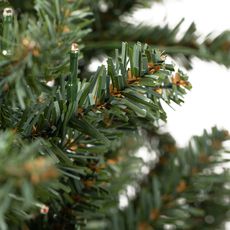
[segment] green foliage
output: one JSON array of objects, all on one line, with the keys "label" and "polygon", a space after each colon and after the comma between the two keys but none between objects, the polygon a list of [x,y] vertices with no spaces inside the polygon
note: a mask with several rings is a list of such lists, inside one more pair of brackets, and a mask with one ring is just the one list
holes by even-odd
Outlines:
[{"label": "green foliage", "polygon": [[[222,223],[223,216],[229,209],[229,205],[228,201],[230,193],[228,185],[229,175],[228,170],[222,170],[223,164],[227,162],[227,158],[223,157],[226,150],[223,146],[224,141],[229,140],[229,135],[225,130],[221,131],[214,127],[211,133],[204,132],[202,136],[194,136],[191,140],[188,147],[181,149],[176,147],[169,137],[158,135],[159,141],[158,146],[154,146],[156,149],[157,160],[153,169],[149,168],[149,172],[142,180],[138,187],[131,181],[135,181],[135,176],[130,175],[130,180],[126,183],[136,189],[137,193],[134,198],[130,196],[128,190],[123,190],[130,202],[127,208],[119,209],[113,209],[108,216],[108,221],[104,223],[96,223],[99,225],[104,225],[106,229],[164,229],[166,225],[170,226],[177,229],[196,229],[202,226],[202,229],[210,229],[210,225],[214,229],[218,228]],[[93,223],[89,223],[90,229],[100,229],[96,226],[93,228]],[[121,171],[119,177],[125,172]],[[141,173],[139,168],[138,173]]]},{"label": "green foliage", "polygon": [[[85,211],[87,211],[87,218],[90,218],[94,211],[109,200],[108,189],[112,175],[100,166],[106,163],[103,155],[122,146],[124,135],[130,135],[127,129],[131,129],[137,134],[135,130],[143,125],[148,121],[152,122],[161,119],[165,120],[166,114],[162,108],[160,98],[168,103],[172,100],[177,103],[181,103],[181,98],[185,92],[185,88],[190,87],[187,81],[187,76],[180,71],[177,75],[177,83],[175,77],[171,77],[174,69],[172,65],[166,64],[162,58],[161,53],[146,45],[142,47],[140,43],[134,46],[123,45],[122,56],[117,55],[115,59],[108,59],[108,65],[107,69],[103,66],[92,76],[89,82],[85,81],[73,80],[78,76],[71,74],[65,81],[63,76],[58,80],[61,84],[55,83],[51,93],[41,95],[38,101],[24,110],[18,111],[18,121],[15,125],[22,136],[31,139],[42,137],[45,153],[55,160],[61,174],[61,186],[66,189],[59,191],[59,196],[67,200],[74,219],[76,214],[78,219],[77,223],[81,223],[86,217]],[[63,204],[56,206],[56,215],[61,219]],[[75,101],[78,108],[78,115],[71,107]],[[127,66],[131,61],[135,64],[129,70]],[[74,88],[79,95],[70,93]],[[153,90],[162,90],[162,94]],[[150,78],[146,85],[144,80]],[[49,202],[57,202],[56,198]],[[129,56],[125,56],[129,50]],[[141,56],[137,60],[135,56]],[[75,204],[76,198],[79,203]],[[137,75],[132,76],[132,72]],[[124,82],[123,86],[120,81]]]},{"label": "green foliage", "polygon": [[0,228],[3,230],[7,229],[7,221],[10,226],[22,224],[25,220],[31,219],[34,216],[38,215],[45,202],[47,202],[53,195],[52,190],[57,184],[54,179],[58,178],[58,173],[51,158],[44,155],[43,148],[39,139],[30,144],[26,143],[23,139],[16,135],[11,131],[5,131],[0,134],[0,161],[1,165],[0,172],[0,181],[1,185],[0,192]]},{"label": "green foliage", "polygon": [[[186,68],[192,68],[192,64],[191,61],[193,57],[197,57],[203,60],[210,61],[214,61],[219,64],[222,64],[229,68],[230,64],[230,58],[229,54],[230,48],[229,31],[225,31],[216,36],[209,34],[201,39],[199,31],[198,32],[194,23],[192,23],[182,35],[180,32],[180,27],[184,20],[184,18],[173,28],[166,24],[165,26],[159,25],[154,25],[132,24],[127,22],[124,16],[129,15],[138,8],[138,1],[126,1],[111,1],[115,4],[107,4],[107,10],[103,11],[101,5],[95,3],[93,10],[97,16],[94,23],[93,32],[86,37],[85,44],[86,44],[85,57],[90,60],[91,58],[90,54],[93,52],[99,57],[105,53],[107,54],[120,46],[120,41],[124,41],[136,43],[136,41],[149,44],[156,48],[159,48],[166,51],[170,55],[175,58]],[[121,10],[125,4],[130,6],[123,11]],[[144,4],[152,1],[142,1]],[[98,1],[89,1],[93,3]]]},{"label": "green foliage", "polygon": [[[227,180],[229,175],[221,176],[219,182],[213,174],[205,175],[205,169],[212,168],[216,158],[212,156],[220,151],[218,145],[212,146],[225,140],[224,132],[214,129],[211,135],[206,133],[200,138],[195,138],[187,149],[177,149],[175,142],[168,134],[162,134],[158,129],[162,121],[166,121],[167,116],[162,106],[163,101],[170,106],[176,103],[180,105],[183,101],[183,97],[191,87],[187,76],[176,65],[167,62],[166,54],[145,42],[156,45],[151,39],[155,39],[152,33],[160,34],[173,44],[171,51],[177,51],[189,60],[190,55],[200,55],[188,48],[192,42],[188,37],[192,38],[196,52],[211,52],[210,60],[214,60],[215,55],[219,56],[218,62],[228,66],[228,60],[220,49],[228,37],[222,34],[209,46],[206,40],[204,48],[196,43],[195,31],[192,25],[180,42],[176,41],[179,24],[173,31],[166,26],[165,29],[144,27],[138,28],[130,25],[125,29],[117,24],[124,12],[132,12],[136,6],[147,6],[150,1],[85,1],[55,0],[49,1],[41,0],[25,1],[9,1],[18,13],[6,23],[5,15],[2,19],[0,40],[1,44],[0,67],[0,183],[0,229],[7,229],[107,229],[139,229],[145,229],[150,226],[160,228],[168,223],[185,226],[195,226],[199,223],[205,223],[203,216],[206,212],[213,216],[210,206],[220,208],[224,213],[228,209],[219,202],[214,204],[208,199],[194,208],[196,198],[204,189],[201,184],[212,183],[213,187],[206,192],[214,192],[211,198],[220,193],[219,189]],[[83,63],[87,67],[89,59],[101,52],[108,51],[115,46],[115,54],[87,78],[82,67]],[[135,186],[136,195],[123,210],[118,209],[119,195],[128,186]],[[147,163],[134,152],[144,145],[156,153],[150,153],[150,159]],[[186,206],[176,204],[179,198],[186,199]],[[108,11],[103,12],[101,3],[108,5]],[[138,32],[128,39],[129,30]],[[219,215],[217,225],[225,219]],[[147,175],[143,173],[143,168],[150,170]],[[181,43],[185,51],[174,44]],[[207,162],[200,161],[200,155],[205,158]],[[186,187],[184,191],[175,191],[177,187],[181,190]],[[201,214],[203,219],[194,219]],[[105,20],[109,14],[112,20]],[[158,218],[149,217],[150,213]],[[79,61],[81,71],[77,69]],[[172,198],[164,200],[166,195]],[[195,167],[197,174],[192,174]],[[111,25],[116,36],[111,31]],[[79,44],[79,51],[75,42]],[[130,43],[122,41],[127,39]],[[149,39],[144,38],[144,33]]]},{"label": "green foliage", "polygon": [[[1,80],[1,94],[8,94],[8,98],[15,104],[20,103],[21,108],[25,109],[26,105],[37,100],[37,97],[44,91],[49,93],[49,88],[45,83],[61,76],[59,74],[67,74],[69,62],[68,51],[69,45],[73,42],[80,41],[90,30],[86,27],[91,23],[91,19],[87,18],[90,14],[87,8],[82,8],[81,13],[77,10],[80,6],[80,2],[71,3],[67,3],[62,6],[63,1],[53,1],[53,3],[46,1],[42,1],[36,0],[34,8],[36,11],[36,17],[24,14],[19,20],[14,22],[14,29],[11,36],[14,37],[13,54],[7,58],[4,55],[0,56],[0,64],[1,68],[0,72]],[[13,90],[2,90],[2,88],[6,89],[10,88]]]}]

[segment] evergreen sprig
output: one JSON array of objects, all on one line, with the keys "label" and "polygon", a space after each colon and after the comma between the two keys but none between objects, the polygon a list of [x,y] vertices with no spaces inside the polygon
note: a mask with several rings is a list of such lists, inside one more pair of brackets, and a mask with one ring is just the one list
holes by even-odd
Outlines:
[{"label": "evergreen sprig", "polygon": [[[14,20],[12,33],[10,35],[14,42],[11,44],[13,55],[6,57],[3,55],[0,56],[0,68],[1,88],[0,95],[4,95],[4,98],[9,98],[16,107],[19,102],[21,108],[25,109],[29,104],[37,100],[41,93],[45,91],[49,93],[50,89],[47,85],[48,82],[60,77],[60,74],[69,74],[69,59],[68,55],[69,49],[69,44],[79,41],[89,33],[88,25],[91,23],[89,8],[84,8],[80,11],[76,10],[82,5],[79,1],[72,3],[67,1],[63,6],[60,0],[50,2],[39,0],[35,1],[34,9],[36,12],[35,16],[29,16],[25,14],[18,20]],[[16,19],[16,12],[14,16]],[[1,40],[6,38],[2,37]]]},{"label": "evergreen sprig", "polygon": [[[167,227],[179,229],[195,229],[202,225],[202,229],[219,228],[223,223],[223,219],[228,217],[222,215],[229,210],[228,203],[230,193],[228,184],[229,176],[229,170],[223,165],[227,162],[227,158],[223,157],[228,150],[224,146],[225,141],[229,140],[229,134],[224,130],[218,130],[215,126],[209,134],[206,130],[202,136],[194,136],[189,143],[188,147],[184,148],[179,148],[175,145],[175,141],[168,134],[156,135],[159,141],[156,147],[156,143],[152,146],[150,155],[155,155],[156,159],[153,168],[149,167],[147,176],[143,176],[138,184],[136,183],[137,175],[141,173],[140,162],[138,167],[130,173],[126,180],[123,192],[129,201],[128,205],[124,208],[120,208],[115,205],[111,208],[109,214],[107,209],[106,212],[107,218],[100,220],[98,219],[90,221],[87,229],[136,229],[140,230],[149,229],[163,229]],[[119,183],[120,177],[126,173],[127,164],[124,160],[115,162],[118,168],[123,168],[117,175],[117,179],[114,179],[114,184]],[[126,187],[130,185],[137,195],[130,194]],[[129,167],[132,168],[131,164],[137,166],[136,161],[129,162]],[[126,166],[119,167],[122,163]]]},{"label": "evergreen sprig", "polygon": [[149,44],[156,48],[164,50],[170,55],[178,60],[180,64],[187,68],[192,68],[192,58],[197,57],[206,61],[212,61],[229,67],[230,63],[229,50],[229,31],[227,30],[217,35],[209,34],[201,38],[200,33],[196,28],[195,24],[193,23],[182,33],[180,29],[184,19],[180,20],[177,25],[173,26],[166,25],[164,26],[148,22],[149,25],[126,22],[126,16],[132,16],[133,12],[142,7],[149,7],[149,4],[153,4],[159,1],[132,1],[128,0],[120,1],[113,0],[109,1],[92,1],[90,0],[86,3],[92,3],[92,10],[96,16],[93,26],[93,33],[89,34],[85,41],[86,47],[85,54],[86,60],[91,61],[90,53],[93,52],[97,55],[99,60],[102,55],[107,54],[120,46],[120,41],[126,41],[130,43],[138,41]]},{"label": "evergreen sprig", "polygon": [[[149,1],[108,1],[108,11],[102,12],[101,1],[41,0],[27,1],[10,1],[15,8],[22,7],[11,20],[2,20],[0,40],[1,44],[0,67],[0,181],[2,186],[0,190],[0,225],[2,229],[85,229],[94,228],[101,229],[105,228],[144,229],[172,224],[178,227],[196,227],[198,223],[205,223],[205,213],[213,214],[217,207],[226,212],[228,208],[219,202],[214,204],[212,198],[221,192],[220,188],[228,179],[229,174],[223,175],[217,178],[213,173],[213,164],[224,161],[212,155],[220,152],[222,142],[229,136],[224,132],[213,129],[212,135],[205,133],[201,138],[195,137],[187,149],[178,149],[171,137],[158,131],[160,121],[166,121],[167,117],[161,102],[181,104],[186,93],[191,87],[187,76],[175,65],[167,62],[165,53],[144,42],[144,31],[148,37],[150,44],[158,45],[151,41],[154,31],[163,35],[159,37],[163,42],[167,51],[169,44],[178,48],[177,44],[181,44],[187,51],[177,49],[189,59],[194,53],[188,47],[200,51],[203,58],[205,51],[210,52],[210,60],[218,59],[218,63],[228,65],[228,61],[223,50],[218,51],[228,39],[227,32],[213,40],[211,45],[206,38],[203,46],[198,44],[193,24],[181,40],[177,42],[176,37],[180,24],[173,30],[147,27],[137,28],[130,25],[125,29],[113,20],[120,20],[121,13],[130,12],[138,5],[145,5]],[[78,62],[87,64],[89,55],[92,50],[92,40],[97,55],[101,50],[99,38],[104,42],[103,46],[107,47],[108,35],[110,47],[115,45],[110,41],[113,36],[116,48],[119,40],[120,47],[121,34],[125,39],[134,31],[138,32],[133,37],[142,43],[130,38],[131,43],[123,42],[120,49],[115,50],[115,56],[107,58],[107,64],[99,66],[96,72],[86,79],[85,73],[78,70]],[[130,200],[126,209],[118,210],[119,194],[130,184],[136,187],[136,196]],[[133,152],[147,142],[150,149],[155,150],[147,163]],[[200,192],[211,195],[196,206]],[[91,36],[89,27],[93,21],[90,9],[94,12],[95,22]],[[219,215],[213,226],[221,223],[225,218]],[[186,206],[176,202],[180,198],[186,201]],[[210,185],[208,191],[202,184]],[[142,169],[150,172],[145,175]],[[105,20],[110,15],[112,20]]]},{"label": "evergreen sprig", "polygon": [[27,142],[11,131],[7,131],[5,132],[1,132],[0,137],[0,161],[1,165],[0,170],[0,182],[1,186],[0,191],[0,228],[3,230],[7,229],[7,225],[11,226],[24,223],[27,220],[33,218],[42,213],[42,209],[46,208],[46,201],[55,194],[49,193],[58,183],[57,179],[59,174],[54,164],[55,162],[50,158],[44,155],[43,148],[39,140],[29,143]]}]

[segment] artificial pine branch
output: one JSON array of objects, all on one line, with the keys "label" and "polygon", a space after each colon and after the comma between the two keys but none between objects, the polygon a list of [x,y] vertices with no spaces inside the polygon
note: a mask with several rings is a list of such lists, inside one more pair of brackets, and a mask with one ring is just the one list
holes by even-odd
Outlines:
[{"label": "artificial pine branch", "polygon": [[[136,41],[145,42],[155,47],[166,51],[170,55],[178,60],[186,69],[192,68],[191,58],[196,57],[206,61],[213,61],[219,64],[222,64],[227,67],[230,67],[229,46],[229,31],[225,31],[214,37],[210,34],[208,35],[200,41],[199,36],[199,32],[197,31],[194,23],[192,23],[182,37],[178,39],[179,30],[183,20],[173,28],[171,28],[167,25],[163,27],[157,26],[134,25],[125,22],[119,23],[116,20],[114,23],[110,22],[110,26],[106,29],[104,33],[100,34],[96,32],[88,36],[86,42],[86,54],[92,50],[96,50],[99,56],[106,52],[110,52],[119,46],[119,41],[123,40],[131,43]],[[113,28],[112,31],[108,28]]]},{"label": "artificial pine branch", "polygon": [[[161,120],[165,121],[167,116],[161,104],[163,99],[169,106],[172,102],[180,105],[183,101],[183,97],[191,86],[186,75],[174,65],[166,62],[166,54],[148,45],[132,40],[131,44],[123,42],[121,50],[115,49],[115,58],[108,58],[106,65],[99,66],[97,70],[87,81],[78,70],[78,61],[83,62],[82,53],[91,49],[90,44],[84,49],[84,42],[92,41],[92,37],[88,36],[90,30],[89,26],[92,22],[92,13],[89,12],[88,1],[54,0],[53,1],[35,0],[32,4],[26,1],[22,5],[15,1],[22,9],[9,24],[2,24],[0,67],[0,126],[2,133],[0,147],[0,161],[1,181],[4,185],[1,193],[4,199],[0,203],[0,223],[3,229],[51,229],[85,229],[96,220],[100,229],[108,227],[109,219],[105,214],[107,210],[117,210],[117,195],[128,183],[129,179],[148,192],[148,184],[143,183],[144,177],[152,179],[152,175],[135,174],[137,169],[147,165],[132,152],[144,143],[143,133],[148,132],[150,147],[164,156],[168,152],[177,150],[173,142],[167,135],[161,135],[156,131]],[[171,186],[159,187],[156,179],[153,187],[156,194],[166,194],[176,187],[181,191],[190,184],[190,175],[186,170],[194,166],[205,167],[212,161],[199,166],[196,161],[192,164],[189,150],[178,150],[173,158],[170,153],[166,164],[160,166],[154,161],[148,162],[148,167],[159,177],[167,173]],[[122,1],[110,1],[119,12],[111,11],[115,18],[127,11],[131,12],[138,3],[147,3],[147,1]],[[165,200],[162,207],[147,212],[147,216],[172,215],[164,211],[168,204]],[[202,140],[207,144],[204,149],[209,151],[213,138],[206,134]],[[189,47],[188,34],[194,36],[194,31],[192,27],[180,42]],[[212,49],[214,54],[222,41],[217,38]],[[118,211],[119,221],[115,226],[122,226],[123,213]],[[159,218],[163,223],[156,221],[152,225],[162,226],[168,221]],[[214,130],[213,135],[218,139],[224,132]],[[198,138],[198,150],[203,148],[202,141]],[[99,2],[94,1],[95,10],[100,9]],[[103,21],[102,26],[109,26],[110,22]],[[188,152],[189,159],[184,159],[184,152]],[[137,195],[136,201],[135,213],[139,202]],[[179,197],[172,192],[173,200]],[[154,129],[154,139],[149,133]],[[179,166],[174,164],[175,159],[179,161]],[[172,37],[176,36],[178,25]],[[205,203],[203,210],[209,210]],[[95,38],[100,35],[93,31]],[[6,188],[12,189],[8,195]],[[215,142],[214,151],[219,142]],[[6,32],[10,26],[11,33]],[[115,31],[122,27],[114,27]],[[101,40],[105,36],[101,32]],[[223,183],[227,179],[222,176]],[[173,203],[171,212],[175,209]],[[201,159],[208,159],[202,155]],[[224,220],[219,216],[219,221]],[[160,146],[164,141],[164,147]],[[79,44],[79,51],[76,42]]]},{"label": "artificial pine branch", "polygon": [[[113,52],[114,49],[119,47],[120,41],[134,42],[139,41],[143,43],[147,43],[155,47],[165,50],[169,54],[178,59],[179,63],[188,69],[192,67],[191,58],[196,57],[208,61],[214,61],[227,67],[229,67],[229,31],[225,31],[215,37],[208,35],[200,42],[199,39],[199,32],[197,31],[194,23],[192,23],[184,33],[185,34],[179,36],[180,27],[184,19],[181,20],[175,27],[171,28],[167,25],[163,27],[154,25],[148,26],[142,24],[138,25],[135,25],[128,23],[124,20],[124,16],[131,15],[132,12],[142,7],[147,7],[158,1],[120,1],[112,0],[107,2],[89,1],[90,2],[94,2],[92,5],[92,10],[96,16],[93,26],[93,33],[89,34],[85,40],[86,46],[85,55],[85,59],[88,63],[91,59],[90,52],[94,52],[99,58],[109,52]],[[178,37],[182,37],[179,40]]]},{"label": "artificial pine branch", "polygon": [[[103,220],[96,222],[98,225],[89,222],[90,229],[98,229],[97,226],[105,226],[103,229],[136,229],[140,230],[153,229],[163,229],[167,226],[178,229],[195,229],[202,225],[202,229],[210,229],[210,225],[214,229],[220,228],[226,216],[222,214],[228,212],[229,187],[227,186],[229,178],[229,170],[225,168],[220,174],[216,174],[216,168],[220,170],[227,159],[223,158],[223,153],[228,150],[223,147],[223,143],[229,139],[229,134],[225,130],[221,131],[214,127],[209,135],[206,131],[201,137],[196,136],[191,139],[188,147],[183,149],[177,148],[170,136],[166,138],[166,134],[160,135],[154,135],[154,138],[159,138],[159,142],[158,146],[152,146],[155,150],[152,154],[157,154],[158,160],[154,162],[154,167],[149,169],[148,175],[143,177],[141,183],[136,188],[136,194],[134,198],[129,198],[130,194],[126,191],[126,195],[129,200],[128,206],[119,210],[115,205],[110,210],[107,221]],[[132,186],[136,176],[134,170],[127,181],[127,185]],[[117,180],[125,173],[126,167],[124,167],[117,176]],[[137,174],[141,167],[135,169]],[[118,165],[122,163],[117,161],[114,163]]]},{"label": "artificial pine branch", "polygon": [[0,193],[1,200],[0,203],[0,228],[3,230],[8,229],[7,226],[14,226],[16,222],[19,226],[27,220],[43,214],[47,214],[48,210],[48,206],[46,204],[56,195],[50,192],[58,183],[57,179],[59,174],[51,158],[43,155],[43,148],[39,140],[29,143],[24,140],[18,135],[15,134],[16,130],[14,132],[10,131],[1,132],[0,137],[1,141],[0,150],[0,160],[1,164],[0,171],[1,172],[0,181],[1,186]]}]

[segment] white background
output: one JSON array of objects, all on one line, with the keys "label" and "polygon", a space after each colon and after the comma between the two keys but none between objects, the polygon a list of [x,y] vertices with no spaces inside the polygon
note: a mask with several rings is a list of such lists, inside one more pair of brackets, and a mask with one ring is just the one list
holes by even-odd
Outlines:
[{"label": "white background", "polygon": [[[167,108],[168,118],[167,128],[176,139],[179,145],[185,145],[191,136],[194,135],[201,134],[204,128],[209,129],[213,126],[216,125],[221,128],[225,128],[230,130],[230,110],[229,106],[230,96],[230,71],[224,67],[211,62],[208,63],[195,59],[193,61],[193,70],[188,72],[193,88],[185,98],[185,103],[180,107],[175,107],[175,111]],[[170,26],[175,26],[184,16],[185,20],[182,26],[182,32],[189,26],[191,22],[195,22],[200,35],[206,35],[211,32],[217,33],[230,29],[230,0],[192,0],[165,0],[163,4],[154,4],[152,8],[137,11],[134,15],[133,22],[141,22],[156,25],[164,25],[168,22]]]}]

